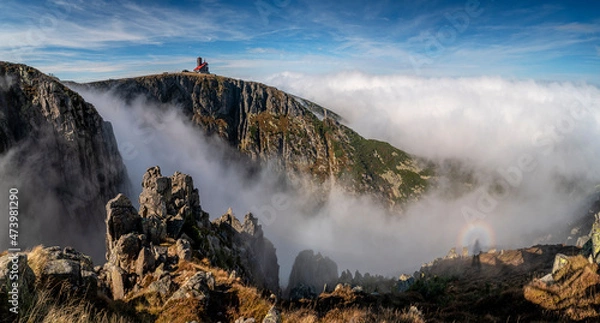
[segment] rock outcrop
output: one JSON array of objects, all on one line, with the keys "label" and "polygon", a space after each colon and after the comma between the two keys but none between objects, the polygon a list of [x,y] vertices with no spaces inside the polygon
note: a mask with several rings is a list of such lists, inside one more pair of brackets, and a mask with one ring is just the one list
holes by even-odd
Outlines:
[{"label": "rock outcrop", "polygon": [[219,254],[222,259],[236,258],[239,257],[240,262],[233,267],[239,267],[234,269],[239,273],[246,275],[253,284],[269,290],[276,293],[279,291],[279,267],[274,246],[269,240],[265,238],[262,229],[257,220],[252,214],[246,214],[242,223],[234,216],[231,210],[230,210],[220,218],[215,220],[213,224],[220,236],[226,238],[220,240],[212,239],[211,249],[213,254]]},{"label": "rock outcrop", "polygon": [[600,265],[600,212],[594,215],[595,220],[588,236],[590,238],[584,244],[582,248],[582,253],[592,261]]},{"label": "rock outcrop", "polygon": [[558,252],[554,259],[551,273],[532,281],[524,287],[524,297],[531,302],[537,304],[543,308],[561,313],[573,320],[596,319],[600,317],[600,298],[595,291],[600,289],[600,277],[598,273],[600,261],[600,213],[596,202],[589,208],[596,213],[588,214],[588,218],[593,219],[590,232],[587,236],[580,236],[577,247],[581,249],[578,256],[568,256]]},{"label": "rock outcrop", "polygon": [[[198,190],[194,188],[192,177],[177,172],[169,178],[162,175],[159,167],[151,167],[145,173],[139,198],[139,212],[125,195],[120,194],[106,203],[106,264],[94,267],[90,257],[71,248],[45,247],[39,246],[25,253],[3,254],[0,258],[0,296],[2,313],[9,313],[12,284],[18,282],[17,294],[21,306],[29,311],[37,311],[39,308],[30,309],[29,304],[36,306],[50,302],[56,306],[86,303],[91,313],[99,313],[109,305],[117,303],[132,308],[140,306],[160,311],[155,320],[159,322],[172,322],[205,321],[209,317],[220,320],[239,316],[240,293],[259,301],[260,315],[270,322],[281,322],[281,313],[274,308],[268,311],[271,304],[260,295],[269,291],[279,294],[278,267],[274,246],[264,237],[262,228],[254,217],[248,213],[242,223],[229,211],[211,224],[208,214],[202,211]],[[229,313],[222,313],[225,305],[221,302],[226,302]],[[48,297],[57,299],[49,302]],[[17,272],[17,278],[10,278]]]},{"label": "rock outcrop", "polygon": [[314,254],[313,250],[304,250],[298,254],[294,262],[289,279],[288,291],[290,299],[314,298],[324,291],[332,291],[338,282],[338,270],[337,265],[334,261],[327,257],[323,257],[320,253]]},{"label": "rock outcrop", "polygon": [[39,274],[39,280],[41,284],[46,284],[51,288],[66,288],[74,296],[81,296],[87,294],[95,296],[98,283],[98,277],[90,257],[70,247],[62,249],[59,247],[49,247],[38,251],[38,257],[42,258],[41,263],[41,271]]},{"label": "rock outcrop", "polygon": [[[3,313],[0,322],[14,322],[8,318],[11,311],[5,307],[16,307],[20,313],[38,297],[37,293],[41,290],[47,290],[50,297],[58,297],[67,293],[70,299],[93,300],[97,295],[98,277],[90,257],[70,247],[63,248],[57,247],[45,247],[38,246],[29,252],[9,253],[0,257],[0,301],[0,313]],[[11,299],[17,303],[10,302]]]},{"label": "rock outcrop", "polygon": [[173,271],[178,263],[191,261],[194,255],[201,258],[207,258],[216,265],[224,269],[234,271],[249,284],[278,293],[278,274],[279,268],[273,245],[264,236],[261,227],[250,213],[241,224],[231,211],[211,223],[208,214],[202,210],[198,190],[194,188],[193,181],[190,176],[178,172],[170,177],[163,177],[159,167],[151,167],[144,175],[142,184],[143,190],[139,197],[139,212],[134,208],[130,200],[121,193],[106,204],[106,224],[107,262],[101,271],[101,278],[105,283],[105,291],[115,299],[121,299],[145,289],[151,279],[150,288],[160,295],[161,305],[169,301],[191,298],[197,301],[208,302],[210,291],[214,289],[214,279],[209,273],[198,270],[192,277],[183,282],[177,283]]},{"label": "rock outcrop", "polygon": [[540,279],[535,279],[530,283],[524,287],[524,297],[531,302],[539,305],[547,310],[559,311],[564,314],[572,320],[581,320],[600,317],[600,297],[596,292],[600,287],[600,275],[598,275],[598,265],[581,256],[568,257],[559,253],[555,260],[552,273]]},{"label": "rock outcrop", "polygon": [[402,278],[406,276],[403,275],[398,279],[391,278],[380,275],[372,275],[368,272],[363,275],[357,270],[353,275],[348,269],[342,272],[338,281],[343,286],[351,287],[353,291],[358,291],[368,293],[389,293],[395,291],[402,291],[403,286],[409,286],[415,281],[406,281]]},{"label": "rock outcrop", "polygon": [[418,198],[426,189],[431,170],[427,170],[412,156],[383,142],[365,139],[340,123],[340,117],[316,104],[288,94],[266,85],[213,75],[202,75],[190,73],[168,74],[91,83],[84,85],[99,90],[111,90],[129,102],[141,96],[149,100],[178,107],[208,134],[217,134],[244,155],[256,161],[268,161],[288,177],[298,173],[309,176],[320,190],[328,187],[320,184],[326,181],[336,181],[352,192],[369,192],[393,205],[398,205],[405,201]]},{"label": "rock outcrop", "polygon": [[5,191],[12,187],[19,189],[22,228],[27,227],[30,234],[21,236],[20,242],[22,246],[38,244],[76,244],[87,253],[98,251],[93,245],[86,245],[80,242],[88,240],[98,241],[101,237],[104,216],[103,211],[105,203],[128,185],[126,170],[119,153],[110,123],[104,121],[91,104],[85,102],[79,95],[60,83],[57,79],[48,76],[33,68],[23,65],[0,62],[0,156],[2,160],[0,188]]}]

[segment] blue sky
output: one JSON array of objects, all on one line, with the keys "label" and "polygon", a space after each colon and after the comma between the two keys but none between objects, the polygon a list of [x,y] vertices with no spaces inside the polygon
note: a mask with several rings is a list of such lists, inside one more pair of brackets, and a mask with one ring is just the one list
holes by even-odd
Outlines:
[{"label": "blue sky", "polygon": [[129,76],[194,68],[196,56],[201,55],[209,61],[211,72],[227,76],[262,81],[272,75],[287,72],[314,74],[356,71],[374,74],[399,74],[429,77],[498,76],[507,78],[587,82],[600,85],[600,3],[596,1],[501,1],[497,0],[429,1],[420,0],[404,1],[313,1],[307,0],[201,1],[55,0],[35,1],[3,0],[0,4],[0,60],[25,63],[64,79],[82,81]]}]

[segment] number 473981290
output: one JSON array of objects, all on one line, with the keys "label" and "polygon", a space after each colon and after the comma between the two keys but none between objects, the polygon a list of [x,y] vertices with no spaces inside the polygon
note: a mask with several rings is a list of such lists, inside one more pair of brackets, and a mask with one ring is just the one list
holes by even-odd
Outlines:
[{"label": "number 473981290", "polygon": [[12,187],[9,191],[9,235],[10,243],[12,247],[18,247],[18,220],[19,212],[18,189]]}]

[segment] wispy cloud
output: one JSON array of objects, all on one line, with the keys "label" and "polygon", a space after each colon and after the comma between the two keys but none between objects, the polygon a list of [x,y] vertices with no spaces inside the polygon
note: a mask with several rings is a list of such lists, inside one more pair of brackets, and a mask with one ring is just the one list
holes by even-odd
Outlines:
[{"label": "wispy cloud", "polygon": [[[68,8],[65,19],[58,19],[50,12],[45,12],[43,7],[33,7],[26,5],[14,5],[10,11],[26,13],[29,18],[5,24],[3,33],[0,37],[0,48],[37,47],[59,47],[89,49],[116,47],[133,43],[158,44],[178,38],[196,41],[210,41],[217,39],[234,41],[251,39],[252,35],[242,28],[233,23],[233,17],[239,19],[244,17],[222,8],[216,11],[204,9],[185,11],[175,8],[156,6],[142,6],[129,2],[110,4],[100,1],[85,7]],[[79,16],[82,11],[85,15]]]},{"label": "wispy cloud", "polygon": [[[55,0],[31,2],[10,1],[2,2],[0,44],[0,59],[10,59],[36,65],[58,52],[78,53],[80,60],[99,65],[114,64],[129,69],[132,56],[148,58],[152,55],[173,57],[172,69],[182,68],[175,59],[199,54],[211,58],[213,71],[262,78],[273,72],[298,71],[298,62],[306,63],[304,72],[321,72],[315,65],[330,70],[322,61],[341,70],[374,71],[378,73],[403,73],[429,75],[495,74],[499,71],[511,71],[511,75],[530,77],[533,66],[537,66],[539,74],[556,75],[557,59],[561,69],[574,73],[582,72],[586,79],[599,79],[591,76],[589,62],[598,56],[596,47],[600,38],[600,21],[596,19],[577,19],[569,17],[569,8],[554,4],[540,6],[525,4],[512,8],[501,3],[481,2],[482,15],[469,17],[467,27],[459,32],[447,16],[464,14],[464,3],[395,2],[377,1],[370,3],[355,2],[344,6],[331,2],[270,2],[266,11],[254,4],[213,1],[191,1],[172,4],[157,1],[150,4],[127,0],[114,1],[100,0],[92,2]],[[55,57],[67,68],[73,60],[64,55]],[[106,71],[109,67],[91,69]],[[153,71],[150,65],[146,72]]]},{"label": "wispy cloud", "polygon": [[600,24],[585,23],[581,23],[574,22],[570,23],[562,24],[554,26],[556,27],[554,28],[559,31],[563,31],[573,33],[581,33],[585,34],[596,33],[600,32]]}]

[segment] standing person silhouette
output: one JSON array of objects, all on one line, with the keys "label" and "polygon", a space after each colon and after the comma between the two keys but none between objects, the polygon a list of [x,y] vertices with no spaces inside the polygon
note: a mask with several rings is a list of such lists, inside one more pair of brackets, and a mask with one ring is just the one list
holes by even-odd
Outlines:
[{"label": "standing person silhouette", "polygon": [[473,254],[472,267],[476,267],[475,268],[478,272],[481,268],[481,264],[480,260],[481,248],[478,239],[476,239],[473,248]]}]

